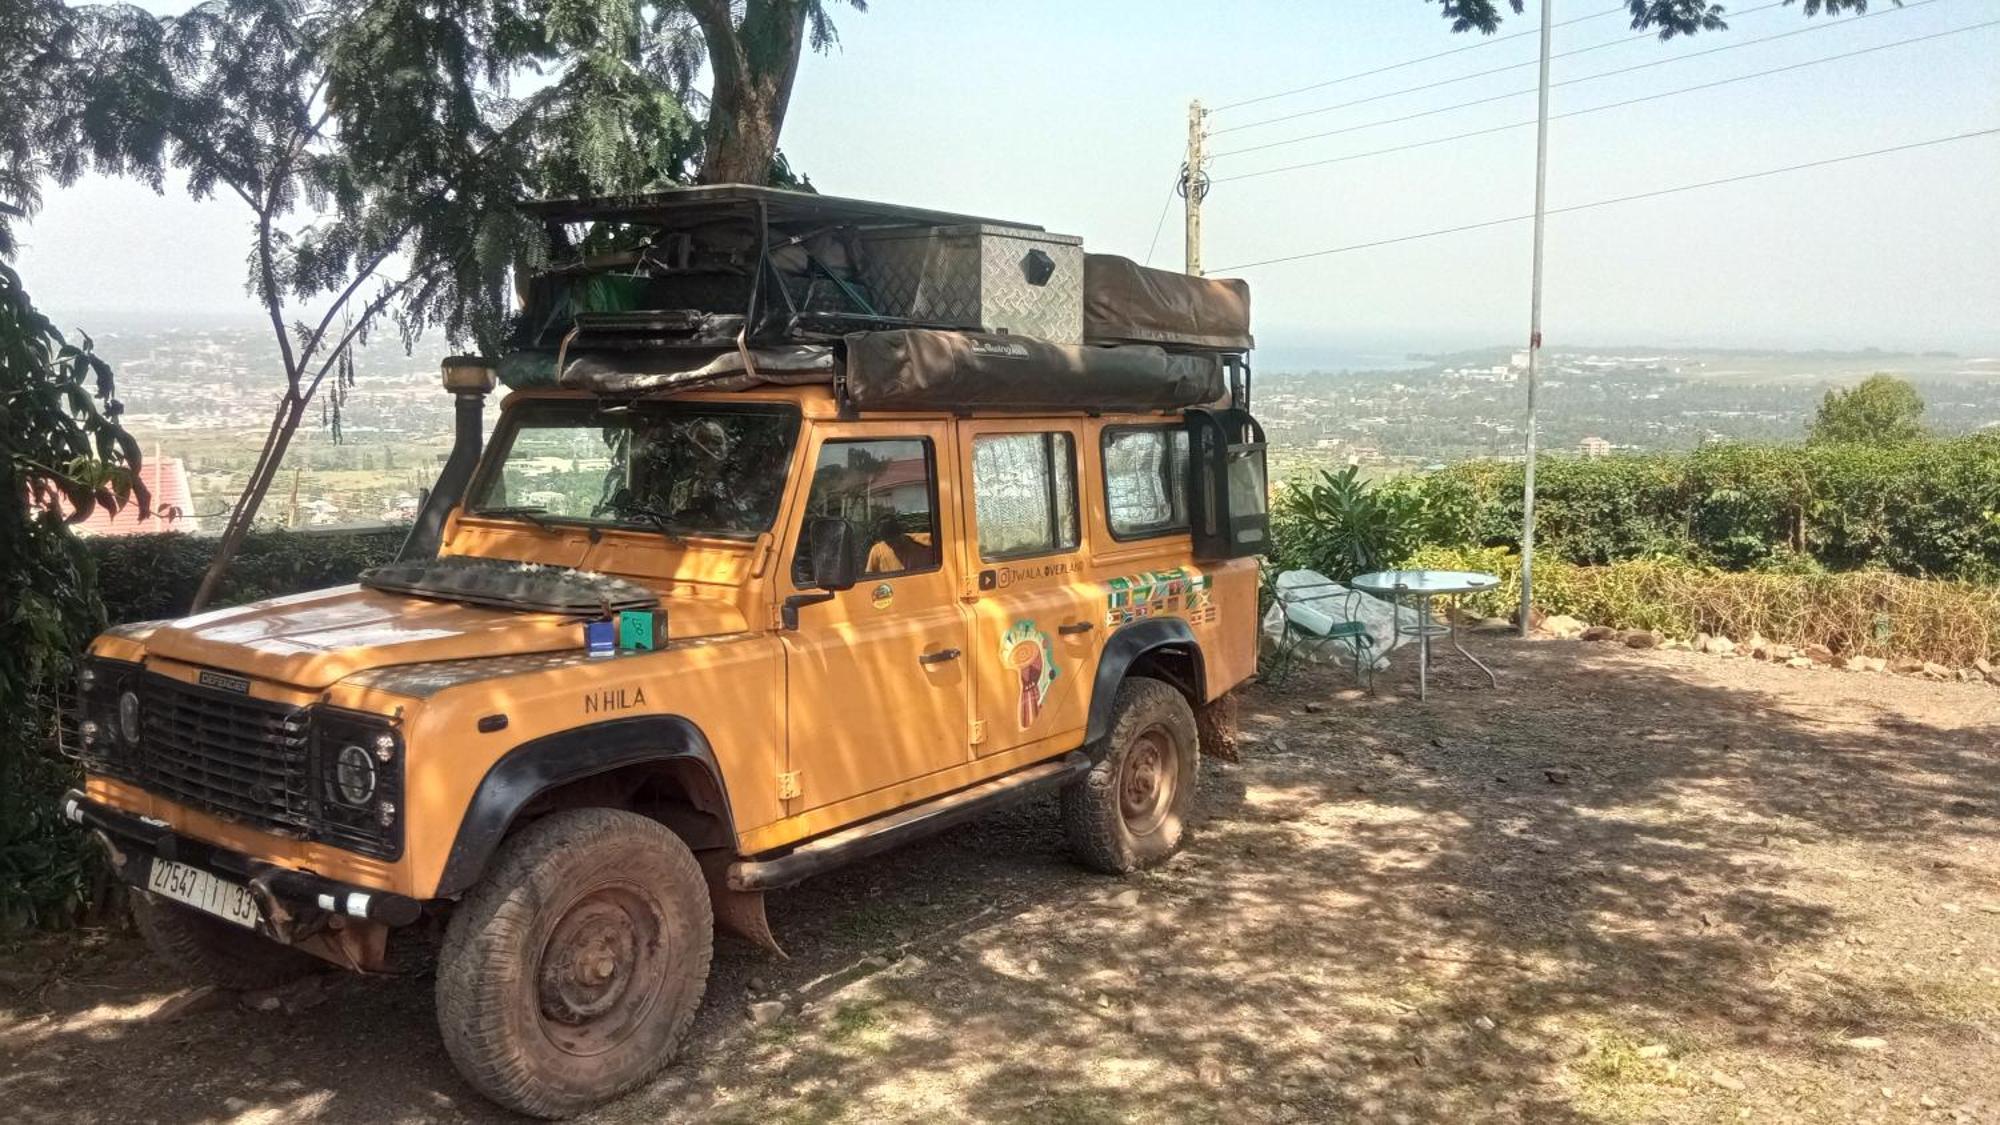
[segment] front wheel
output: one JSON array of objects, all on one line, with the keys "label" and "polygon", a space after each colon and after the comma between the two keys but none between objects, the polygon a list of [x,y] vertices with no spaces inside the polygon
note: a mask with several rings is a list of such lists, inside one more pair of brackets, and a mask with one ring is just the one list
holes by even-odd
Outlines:
[{"label": "front wheel", "polygon": [[1062,814],[1072,853],[1083,866],[1105,874],[1123,874],[1160,863],[1179,850],[1194,797],[1199,743],[1194,713],[1181,693],[1161,680],[1132,676],[1119,685],[1114,704],[1113,725],[1098,762],[1082,777],[1062,791]]},{"label": "front wheel", "polygon": [[202,981],[230,990],[253,990],[276,987],[329,967],[313,956],[264,937],[252,931],[136,888],[130,896],[133,919],[142,937],[155,954]]},{"label": "front wheel", "polygon": [[686,844],[659,823],[632,813],[602,808],[551,813],[508,841],[484,880],[459,905],[448,928],[436,980],[437,1015],[447,1051],[464,1077],[486,1097],[517,1112],[551,1118],[570,1116],[632,1090],[665,1064],[677,1050],[703,997],[712,953],[712,917],[704,876]]}]

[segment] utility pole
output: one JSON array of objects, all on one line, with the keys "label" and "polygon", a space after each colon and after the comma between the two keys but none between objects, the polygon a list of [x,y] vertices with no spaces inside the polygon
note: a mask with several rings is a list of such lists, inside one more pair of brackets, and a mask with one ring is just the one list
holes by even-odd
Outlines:
[{"label": "utility pole", "polygon": [[1536,169],[1531,292],[1531,319],[1526,376],[1527,392],[1526,448],[1522,542],[1522,572],[1519,632],[1526,638],[1532,630],[1535,478],[1537,451],[1536,399],[1539,357],[1542,345],[1542,315],[1551,46],[1551,0],[1542,0],[1541,11]]},{"label": "utility pole", "polygon": [[1179,191],[1185,202],[1185,273],[1194,276],[1202,276],[1201,237],[1201,205],[1209,184],[1205,175],[1204,128],[1205,112],[1198,98],[1189,105],[1187,148]]}]

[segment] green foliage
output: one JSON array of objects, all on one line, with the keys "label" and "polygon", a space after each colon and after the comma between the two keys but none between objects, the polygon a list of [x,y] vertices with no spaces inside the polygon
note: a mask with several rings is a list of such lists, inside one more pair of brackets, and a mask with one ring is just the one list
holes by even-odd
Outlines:
[{"label": "green foliage", "polygon": [[[1728,26],[1723,17],[1726,6],[1713,0],[1623,0],[1634,30],[1657,29],[1660,39],[1667,40],[1699,32],[1725,30]],[[1438,0],[1443,18],[1449,21],[1454,32],[1477,31],[1492,34],[1503,22],[1503,9],[1509,8],[1516,16],[1524,12],[1525,0]],[[1807,16],[1867,11],[1868,0],[1803,0],[1802,10]]]},{"label": "green foliage", "polygon": [[1351,465],[1338,473],[1322,470],[1316,478],[1286,483],[1273,506],[1274,534],[1280,546],[1279,561],[1284,569],[1312,569],[1340,581],[1385,567],[1413,547],[1424,525],[1422,498],[1410,492],[1383,488],[1359,477],[1357,468]]},{"label": "green foliage", "polygon": [[[1543,458],[1537,476],[1538,557],[1588,565],[1669,556],[1733,571],[1814,568],[1838,572],[1874,566],[1907,575],[1985,582],[2000,579],[2000,433],[1890,445],[1823,444],[1783,446],[1709,445],[1693,452],[1592,458]],[[1495,462],[1466,462],[1429,474],[1397,479],[1385,489],[1415,496],[1421,508],[1419,541],[1448,546],[1517,546],[1521,515],[1522,466]]]},{"label": "green foliage", "polygon": [[[235,604],[355,582],[361,571],[390,561],[408,533],[404,528],[344,531],[265,531],[248,536],[218,599],[221,604]],[[107,620],[113,624],[174,617],[184,614],[217,545],[217,539],[176,533],[96,538],[85,543],[98,575],[98,587]]]},{"label": "green foliage", "polygon": [[135,477],[140,451],[117,424],[112,373],[91,351],[88,339],[72,344],[35,309],[15,271],[0,262],[0,624],[0,713],[9,717],[0,727],[0,930],[62,920],[82,902],[87,860],[82,837],[57,820],[53,802],[74,778],[73,767],[55,754],[56,701],[74,671],[74,656],[103,621],[89,558],[58,512],[81,518],[99,505],[146,504]]},{"label": "green foliage", "polygon": [[1926,434],[1920,419],[1926,405],[1915,387],[1909,381],[1878,372],[1852,388],[1829,390],[1808,429],[1808,440],[1817,443],[1893,444],[1918,440]]},{"label": "green foliage", "polygon": [[[1601,566],[1581,566],[1537,555],[1535,578],[1536,610],[1546,614],[1567,614],[1595,624],[1656,631],[1685,639],[1702,631],[1744,642],[1756,635],[1788,645],[1823,644],[1836,653],[1913,658],[1960,666],[2000,651],[2000,587],[1913,578],[1872,570],[1841,573],[1728,572],[1673,559],[1638,559]],[[1467,601],[1469,609],[1506,616],[1519,604],[1519,558],[1504,548],[1431,547],[1421,548],[1402,561],[1405,566],[1477,570],[1502,576],[1502,587]]]}]

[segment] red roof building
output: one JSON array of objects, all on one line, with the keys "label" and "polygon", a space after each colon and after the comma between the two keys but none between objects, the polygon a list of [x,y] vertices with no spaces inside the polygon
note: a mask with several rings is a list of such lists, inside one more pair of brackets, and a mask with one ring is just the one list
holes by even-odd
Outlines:
[{"label": "red roof building", "polygon": [[141,519],[137,503],[129,503],[115,511],[96,506],[85,520],[71,527],[82,536],[115,536],[169,532],[195,533],[200,529],[194,514],[191,489],[183,460],[177,457],[165,457],[157,454],[144,460],[138,475],[151,496],[151,514]]}]

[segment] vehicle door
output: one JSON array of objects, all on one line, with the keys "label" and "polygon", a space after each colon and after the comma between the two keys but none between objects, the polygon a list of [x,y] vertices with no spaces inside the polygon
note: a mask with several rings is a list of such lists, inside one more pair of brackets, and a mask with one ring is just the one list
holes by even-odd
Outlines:
[{"label": "vehicle door", "polygon": [[1054,745],[1079,738],[1085,725],[1090,683],[1103,633],[1104,605],[1084,579],[1079,458],[1082,430],[1080,421],[1044,420],[971,420],[958,424],[967,529],[963,547],[966,571],[975,576],[967,594],[972,618],[975,754],[988,755],[1047,741]]},{"label": "vehicle door", "polygon": [[860,582],[823,602],[799,607],[798,629],[782,632],[787,655],[788,769],[796,775],[797,796],[788,807],[794,814],[891,786],[969,761],[968,628],[958,597],[959,579],[952,480],[939,478],[951,437],[948,423],[912,421],[818,426],[806,453],[811,472],[804,503],[789,523],[780,594],[814,592],[809,535],[814,519],[848,520],[868,558]]}]

